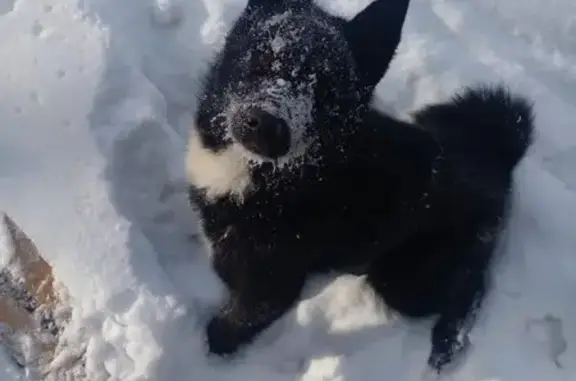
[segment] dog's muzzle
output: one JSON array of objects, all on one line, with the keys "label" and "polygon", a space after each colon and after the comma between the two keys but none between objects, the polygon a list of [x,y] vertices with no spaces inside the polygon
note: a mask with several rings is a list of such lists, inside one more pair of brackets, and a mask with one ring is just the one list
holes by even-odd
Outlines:
[{"label": "dog's muzzle", "polygon": [[258,155],[272,160],[277,159],[285,155],[289,152],[291,143],[291,136],[290,129],[286,121],[258,107],[247,107],[236,112],[232,119],[231,131],[232,137],[248,150]]}]

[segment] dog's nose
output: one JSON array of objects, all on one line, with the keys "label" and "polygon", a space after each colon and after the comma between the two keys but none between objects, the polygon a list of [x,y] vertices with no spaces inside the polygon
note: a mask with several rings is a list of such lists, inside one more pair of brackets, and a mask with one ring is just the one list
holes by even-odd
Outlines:
[{"label": "dog's nose", "polygon": [[271,159],[275,159],[287,154],[290,148],[290,131],[286,121],[262,109],[255,107],[251,107],[240,111],[236,114],[233,121],[232,132],[233,137],[247,149],[254,153]]}]

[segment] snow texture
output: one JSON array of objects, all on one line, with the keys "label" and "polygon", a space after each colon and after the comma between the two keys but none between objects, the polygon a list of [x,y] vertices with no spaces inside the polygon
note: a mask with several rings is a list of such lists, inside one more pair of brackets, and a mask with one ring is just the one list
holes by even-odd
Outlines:
[{"label": "snow texture", "polygon": [[[34,241],[74,299],[72,323],[65,333],[70,349],[85,348],[87,380],[96,381],[230,380],[235,381],[418,380],[429,350],[429,322],[407,322],[387,312],[357,277],[321,278],[311,282],[301,303],[239,356],[225,360],[205,356],[203,328],[223,292],[196,237],[197,228],[184,191],[184,149],[199,76],[227,28],[244,6],[246,0],[0,0],[0,98],[0,210],[7,212]],[[502,80],[535,100],[537,142],[515,173],[516,192],[510,225],[501,247],[502,257],[494,277],[494,288],[471,338],[474,349],[452,376],[462,381],[555,381],[576,379],[576,130],[576,1],[565,0],[501,0],[412,0],[399,53],[379,88],[383,106],[404,116],[421,105],[447,98],[463,84]],[[321,0],[321,4],[333,12],[350,17],[368,4],[369,0]],[[0,351],[0,380],[18,380],[17,371]]]}]

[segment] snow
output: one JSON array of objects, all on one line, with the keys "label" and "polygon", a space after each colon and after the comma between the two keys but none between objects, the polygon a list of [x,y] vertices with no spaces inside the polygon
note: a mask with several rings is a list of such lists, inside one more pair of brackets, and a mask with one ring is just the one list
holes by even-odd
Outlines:
[{"label": "snow", "polygon": [[[241,12],[244,0],[154,0],[136,2],[124,0],[0,0],[0,124],[0,210],[7,212],[35,242],[73,298],[74,316],[66,335],[69,351],[85,350],[87,380],[139,381],[144,380],[263,380],[288,381],[418,379],[429,350],[429,321],[417,324],[398,319],[379,303],[358,277],[349,276],[313,280],[302,302],[242,354],[227,361],[204,355],[203,328],[222,292],[197,239],[194,217],[187,204],[183,186],[185,140],[199,74],[230,23]],[[412,0],[398,56],[379,87],[384,107],[405,115],[419,106],[448,96],[460,86],[480,81],[503,81],[535,100],[538,140],[516,173],[516,192],[509,229],[500,247],[504,255],[494,276],[494,290],[471,337],[475,348],[453,376],[460,381],[552,381],[576,378],[576,240],[574,218],[576,211],[576,100],[576,3],[566,0],[548,0],[545,7],[537,0]],[[328,10],[351,17],[370,1],[321,0]],[[19,379],[4,355],[0,352],[0,380],[9,381]]]}]

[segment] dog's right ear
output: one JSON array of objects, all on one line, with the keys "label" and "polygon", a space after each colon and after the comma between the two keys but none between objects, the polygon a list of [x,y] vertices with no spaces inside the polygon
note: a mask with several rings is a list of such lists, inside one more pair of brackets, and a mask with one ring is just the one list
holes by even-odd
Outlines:
[{"label": "dog's right ear", "polygon": [[409,5],[409,0],[375,0],[351,20],[344,25],[344,32],[347,40],[351,47],[358,68],[359,74],[365,85],[373,90],[385,74],[400,42],[404,22]]}]

